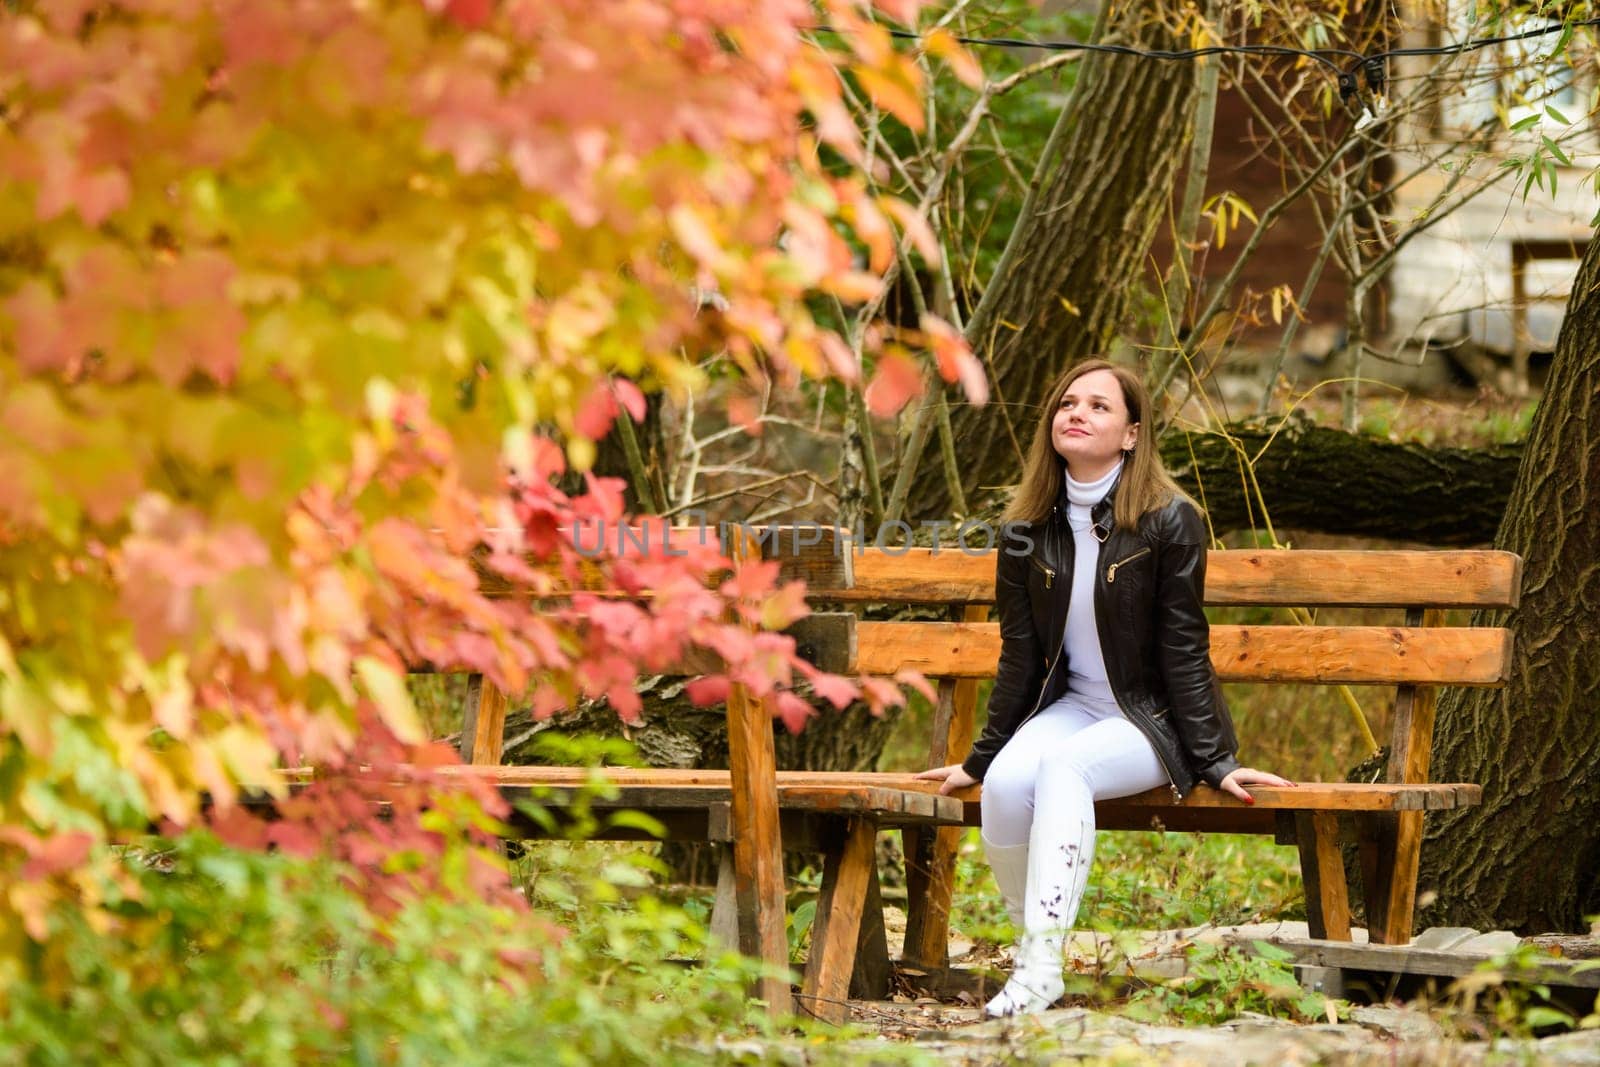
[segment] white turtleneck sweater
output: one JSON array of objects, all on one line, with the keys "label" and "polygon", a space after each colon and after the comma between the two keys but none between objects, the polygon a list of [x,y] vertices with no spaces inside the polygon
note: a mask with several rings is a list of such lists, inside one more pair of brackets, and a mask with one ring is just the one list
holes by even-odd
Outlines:
[{"label": "white turtleneck sweater", "polygon": [[1100,545],[1092,530],[1091,511],[1106,495],[1122,471],[1120,460],[1116,467],[1094,482],[1080,483],[1067,474],[1066,483],[1069,502],[1067,519],[1074,539],[1075,560],[1063,646],[1069,673],[1068,693],[1100,703],[1116,704],[1108,680],[1094,615],[1094,588]]}]

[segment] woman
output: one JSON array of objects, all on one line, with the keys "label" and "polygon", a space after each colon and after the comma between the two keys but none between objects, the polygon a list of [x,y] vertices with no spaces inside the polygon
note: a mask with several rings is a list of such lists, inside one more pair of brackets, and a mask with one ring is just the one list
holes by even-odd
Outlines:
[{"label": "woman", "polygon": [[1167,786],[1178,799],[1200,780],[1253,804],[1245,785],[1290,786],[1286,779],[1239,765],[1234,731],[1210,662],[1208,623],[1201,608],[1208,535],[1200,513],[1165,472],[1156,449],[1139,441],[1149,397],[1137,375],[1100,359],[1077,364],[1056,381],[1040,420],[1017,494],[1004,517],[1007,525],[997,563],[996,596],[1003,645],[986,727],[965,762],[925,772],[918,777],[940,780],[942,794],[982,781],[982,835],[988,860],[1013,922],[1021,930],[1010,980],[985,1009],[993,1016],[1040,1012],[1063,994],[1062,949],[1082,897],[1094,851],[1094,802]]}]

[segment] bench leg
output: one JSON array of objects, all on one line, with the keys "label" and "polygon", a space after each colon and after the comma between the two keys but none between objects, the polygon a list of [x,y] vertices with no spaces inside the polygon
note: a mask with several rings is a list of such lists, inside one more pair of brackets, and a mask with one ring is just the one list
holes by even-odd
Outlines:
[{"label": "bench leg", "polygon": [[869,865],[866,896],[857,939],[855,960],[849,986],[849,998],[853,1000],[883,1000],[889,997],[894,968],[889,957],[880,883],[875,855],[874,862]]},{"label": "bench leg", "polygon": [[1347,886],[1339,842],[1338,816],[1335,812],[1296,812],[1296,834],[1306,897],[1309,933],[1312,938],[1345,941],[1352,940]]},{"label": "bench leg", "polygon": [[495,685],[480,674],[470,675],[466,710],[460,741],[459,753],[463,763],[496,766],[501,763],[508,698]]},{"label": "bench leg", "polygon": [[1410,943],[1412,932],[1424,813],[1420,811],[1371,814],[1362,820],[1360,841],[1364,893],[1367,905],[1369,935],[1373,943],[1399,945]]},{"label": "bench leg", "polygon": [[759,947],[752,931],[747,944],[741,933],[738,914],[736,872],[731,844],[717,845],[719,853],[718,874],[709,932],[712,942],[720,948],[752,956],[756,955]]},{"label": "bench leg", "polygon": [[964,830],[962,826],[906,828],[903,833],[903,848],[906,858],[907,894],[907,927],[902,958],[903,962],[930,972],[944,969],[948,961],[949,925],[953,899],[956,860]]},{"label": "bench leg", "polygon": [[875,871],[876,822],[869,818],[850,819],[841,836],[830,843],[825,856],[822,886],[811,933],[811,950],[805,969],[800,1008],[822,1021],[841,1023],[848,1019],[848,996],[863,912],[867,901],[870,877]]}]

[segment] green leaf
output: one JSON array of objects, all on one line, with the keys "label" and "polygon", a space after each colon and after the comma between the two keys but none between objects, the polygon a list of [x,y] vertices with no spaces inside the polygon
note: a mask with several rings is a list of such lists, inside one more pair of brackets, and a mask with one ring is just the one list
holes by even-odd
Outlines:
[{"label": "green leaf", "polygon": [[1561,112],[1551,105],[1546,105],[1545,112],[1548,116],[1558,123],[1565,126],[1571,125],[1571,121]]},{"label": "green leaf", "polygon": [[1562,150],[1559,145],[1548,136],[1545,136],[1541,138],[1543,144],[1553,157],[1565,166],[1571,166],[1571,161],[1567,155]]},{"label": "green leaf", "polygon": [[1256,939],[1251,943],[1258,956],[1268,960],[1281,961],[1288,961],[1294,958],[1293,953],[1280,946]]},{"label": "green leaf", "polygon": [[1512,132],[1520,132],[1528,129],[1537,124],[1540,120],[1540,116],[1536,114],[1530,114],[1512,124],[1510,128]]},{"label": "green leaf", "polygon": [[666,828],[660,821],[643,812],[632,810],[621,810],[612,814],[607,821],[607,827],[622,827],[636,829],[658,838],[666,838]]},{"label": "green leaf", "polygon": [[1531,1028],[1536,1028],[1552,1026],[1561,1026],[1570,1027],[1574,1025],[1575,1021],[1573,1016],[1566,1012],[1552,1007],[1540,1005],[1528,1008],[1524,1014],[1524,1023]]},{"label": "green leaf", "polygon": [[797,948],[814,921],[817,901],[813,899],[805,902],[796,907],[792,914],[790,930],[790,942],[791,948]]}]

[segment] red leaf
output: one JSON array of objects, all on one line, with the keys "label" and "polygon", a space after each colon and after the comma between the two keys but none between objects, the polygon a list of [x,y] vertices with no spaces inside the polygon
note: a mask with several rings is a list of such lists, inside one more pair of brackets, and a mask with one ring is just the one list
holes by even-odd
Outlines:
[{"label": "red leaf", "polygon": [[606,699],[624,723],[634,725],[641,722],[642,701],[631,683],[617,683],[606,690]]},{"label": "red leaf", "polygon": [[79,866],[87,859],[94,838],[84,830],[57,834],[42,840],[32,849],[28,862],[21,868],[20,877],[24,880],[33,880],[50,876]]},{"label": "red leaf", "polygon": [[705,706],[726,702],[731,687],[729,678],[724,675],[709,675],[690,681],[685,688],[685,693],[696,706]]},{"label": "red leaf", "polygon": [[576,432],[589,439],[598,441],[607,434],[618,412],[617,398],[605,382],[596,384],[579,407],[574,417],[573,425]]},{"label": "red leaf", "polygon": [[90,174],[81,175],[73,182],[74,203],[85,224],[94,228],[128,204],[131,193],[131,187],[126,173],[119,168],[105,168]]},{"label": "red leaf", "polygon": [[838,675],[821,671],[801,660],[796,666],[808,680],[817,696],[831,703],[836,710],[842,710],[857,698],[860,689],[848,679]]},{"label": "red leaf", "polygon": [[225,809],[212,808],[208,822],[212,830],[223,843],[237,849],[250,850],[264,850],[268,843],[268,824],[242,807],[236,805]]},{"label": "red leaf", "polygon": [[863,676],[860,681],[863,696],[874,714],[881,714],[885,708],[904,706],[905,696],[898,687],[884,679],[872,676]]},{"label": "red leaf", "polygon": [[873,0],[873,6],[905,25],[913,27],[916,23],[918,14],[924,0]]},{"label": "red leaf", "polygon": [[899,412],[908,401],[922,394],[923,384],[920,371],[914,361],[898,351],[890,350],[880,357],[875,373],[865,392],[865,399],[871,414],[886,418]]},{"label": "red leaf", "polygon": [[989,395],[988,382],[982,364],[972,352],[964,337],[941,319],[926,314],[921,321],[922,331],[929,339],[941,377],[948,382],[959,381],[970,402],[976,405],[986,404]]},{"label": "red leaf", "polygon": [[494,0],[448,0],[445,9],[446,16],[453,19],[461,25],[470,29],[478,28],[487,23],[494,10]]},{"label": "red leaf", "polygon": [[732,394],[727,401],[728,419],[751,436],[761,436],[763,425],[760,420],[761,411],[760,402],[755,398],[741,394]]},{"label": "red leaf", "polygon": [[810,717],[815,713],[813,708],[793,692],[785,690],[776,693],[774,699],[774,716],[780,718],[791,733],[798,733]]},{"label": "red leaf", "polygon": [[908,685],[915,689],[932,703],[938,704],[938,695],[935,689],[921,672],[910,668],[903,668],[894,675],[895,681],[903,685]]},{"label": "red leaf", "polygon": [[646,397],[636,384],[625,378],[613,379],[612,386],[617,399],[635,422],[643,422],[647,412]]},{"label": "red leaf", "polygon": [[313,857],[319,853],[321,845],[318,835],[302,823],[289,820],[274,822],[268,827],[267,836],[270,843],[293,855],[306,858]]},{"label": "red leaf", "polygon": [[817,342],[825,357],[830,368],[835,375],[845,382],[854,382],[859,378],[860,372],[859,360],[847,344],[833,331],[824,331],[818,337]]}]

